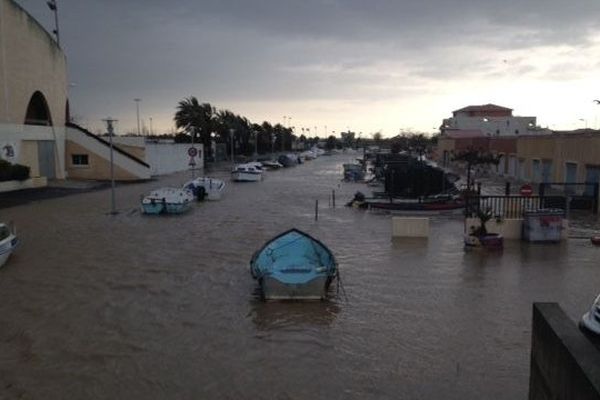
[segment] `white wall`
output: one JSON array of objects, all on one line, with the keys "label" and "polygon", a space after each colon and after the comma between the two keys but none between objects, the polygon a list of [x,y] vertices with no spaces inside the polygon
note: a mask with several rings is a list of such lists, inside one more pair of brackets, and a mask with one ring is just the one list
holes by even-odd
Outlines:
[{"label": "white wall", "polygon": [[[539,133],[539,131],[530,129],[536,126],[536,117],[520,117],[516,116],[504,117],[484,117],[479,116],[473,117],[462,115],[461,115],[444,120],[444,125],[451,129],[481,130],[484,135],[495,136],[514,136],[534,134]],[[517,129],[519,133],[516,133]]]},{"label": "white wall", "polygon": [[[146,161],[151,167],[152,176],[168,174],[189,169],[190,156],[187,153],[192,144],[178,143],[146,143],[145,153],[146,157]],[[194,147],[198,149],[200,157],[195,158],[196,168],[203,168],[204,162],[204,153],[202,144],[195,144]]]},{"label": "white wall", "polygon": [[[110,160],[110,147],[107,145],[87,135],[83,132],[75,128],[67,127],[66,133],[66,139],[71,141],[85,148],[106,160]],[[147,167],[129,158],[118,152],[113,152],[114,164],[123,169],[136,176],[140,179],[150,179],[150,172]]]},{"label": "white wall", "polygon": [[[141,136],[122,136],[116,135],[112,137],[115,144],[120,144],[129,146],[133,146],[143,148],[145,145],[145,138]],[[108,140],[108,136],[102,136],[103,139]]]},{"label": "white wall", "polygon": [[[6,124],[0,123],[0,158],[15,163],[19,163],[25,165],[30,165],[27,160],[22,158],[21,151],[22,140],[33,141],[54,141],[56,154],[55,162],[56,172],[56,177],[60,179],[65,178],[65,139],[66,131],[65,127]],[[7,145],[13,147],[14,153],[14,157],[7,157],[3,149]]]}]

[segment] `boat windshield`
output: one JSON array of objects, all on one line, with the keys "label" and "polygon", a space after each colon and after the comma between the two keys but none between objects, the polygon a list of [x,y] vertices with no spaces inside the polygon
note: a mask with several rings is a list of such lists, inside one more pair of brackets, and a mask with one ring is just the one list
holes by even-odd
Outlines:
[{"label": "boat windshield", "polygon": [[6,225],[1,225],[0,228],[0,240],[3,240],[10,236],[11,233],[9,229]]}]

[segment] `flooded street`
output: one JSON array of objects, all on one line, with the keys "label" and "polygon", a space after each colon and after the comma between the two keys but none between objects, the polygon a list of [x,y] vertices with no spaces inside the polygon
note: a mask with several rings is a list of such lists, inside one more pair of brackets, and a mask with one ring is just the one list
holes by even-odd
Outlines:
[{"label": "flooded street", "polygon": [[[354,158],[350,154],[320,158],[294,168],[266,173],[263,183],[228,183],[223,200],[196,204],[188,215],[148,217],[138,211],[139,195],[155,187],[182,184],[191,174],[177,174],[148,183],[119,186],[117,196],[118,216],[108,216],[110,192],[105,190],[36,202],[0,210],[0,221],[15,220],[22,245],[0,272],[0,399],[338,399],[526,399],[528,390],[532,301],[557,301],[575,321],[587,309],[600,289],[599,250],[586,240],[573,239],[562,245],[531,245],[508,241],[502,254],[465,253],[462,244],[462,218],[435,218],[429,240],[391,240],[391,217],[343,207],[356,190],[368,191],[363,184],[341,182],[342,164]],[[253,252],[272,236],[293,227],[301,228],[328,245],[337,257],[346,294],[323,303],[263,303],[257,300],[248,264]],[[329,207],[330,190],[336,189],[337,209]],[[320,200],[319,221],[314,221],[314,200]],[[223,170],[213,176],[228,176]]]}]

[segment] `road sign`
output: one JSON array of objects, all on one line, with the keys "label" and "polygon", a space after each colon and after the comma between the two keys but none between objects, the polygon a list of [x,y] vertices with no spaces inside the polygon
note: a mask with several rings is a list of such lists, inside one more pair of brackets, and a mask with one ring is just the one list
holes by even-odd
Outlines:
[{"label": "road sign", "polygon": [[198,152],[198,150],[194,147],[190,147],[188,150],[188,155],[193,158],[193,157],[197,156]]},{"label": "road sign", "polygon": [[194,156],[190,157],[190,160],[188,165],[192,167],[196,165],[196,163],[194,157],[192,157]]},{"label": "road sign", "polygon": [[520,190],[520,194],[523,196],[531,196],[533,193],[533,189],[531,185],[529,184],[525,184],[521,186]]}]

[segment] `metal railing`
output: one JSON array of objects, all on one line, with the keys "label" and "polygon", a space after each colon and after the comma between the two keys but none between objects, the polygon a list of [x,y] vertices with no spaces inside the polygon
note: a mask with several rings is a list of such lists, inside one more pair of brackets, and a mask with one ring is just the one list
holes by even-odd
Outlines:
[{"label": "metal railing", "polygon": [[547,209],[562,209],[566,212],[568,208],[567,196],[499,196],[470,196],[465,199],[465,213],[466,217],[476,217],[479,210],[488,210],[492,211],[493,216],[497,218],[523,218],[524,211]]}]

